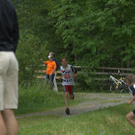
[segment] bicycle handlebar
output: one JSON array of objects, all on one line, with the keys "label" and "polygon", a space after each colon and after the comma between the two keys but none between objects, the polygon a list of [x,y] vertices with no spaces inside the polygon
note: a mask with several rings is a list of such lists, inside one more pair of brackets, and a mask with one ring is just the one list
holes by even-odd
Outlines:
[{"label": "bicycle handlebar", "polygon": [[[118,73],[119,77],[123,77],[125,76],[120,74],[122,73]],[[110,75],[112,75],[112,73],[110,72],[107,73]]]},{"label": "bicycle handlebar", "polygon": [[110,75],[112,75],[112,73],[110,72],[107,73]]}]

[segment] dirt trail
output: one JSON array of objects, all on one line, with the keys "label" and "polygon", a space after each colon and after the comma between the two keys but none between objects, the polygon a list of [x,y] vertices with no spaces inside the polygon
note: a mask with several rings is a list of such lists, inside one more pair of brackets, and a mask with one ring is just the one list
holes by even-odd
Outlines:
[{"label": "dirt trail", "polygon": [[[80,98],[84,99],[84,101],[82,100],[83,102],[77,105],[71,106],[70,109],[70,114],[71,112],[70,116],[76,116],[76,115],[85,113],[91,111],[99,109],[104,108],[111,106],[119,105],[120,104],[128,102],[126,101],[132,98],[130,96],[129,94],[113,94],[107,93],[109,94],[103,93],[99,94],[99,93],[94,94],[92,93],[75,93],[75,100],[76,98]],[[65,107],[59,107],[61,108],[57,108],[50,111],[40,112],[35,113],[27,114],[20,116],[16,116],[16,118],[20,118],[32,116],[41,115],[56,115],[64,117],[68,116],[65,113]]]}]

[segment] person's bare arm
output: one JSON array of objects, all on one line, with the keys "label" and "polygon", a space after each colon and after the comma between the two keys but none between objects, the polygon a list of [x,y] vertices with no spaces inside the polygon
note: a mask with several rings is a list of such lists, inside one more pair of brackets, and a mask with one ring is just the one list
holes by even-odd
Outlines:
[{"label": "person's bare arm", "polygon": [[127,101],[127,103],[128,105],[132,103],[134,100],[135,102],[135,95],[132,99],[132,100]]},{"label": "person's bare arm", "polygon": [[42,59],[41,57],[40,59],[43,64],[45,64],[45,60],[44,62]]},{"label": "person's bare arm", "polygon": [[62,75],[57,79],[61,80],[63,77],[63,75]]},{"label": "person's bare arm", "polygon": [[73,74],[73,78],[75,78],[79,75],[78,74],[77,72],[74,76]]},{"label": "person's bare arm", "polygon": [[45,61],[42,61],[43,64],[45,64]]}]

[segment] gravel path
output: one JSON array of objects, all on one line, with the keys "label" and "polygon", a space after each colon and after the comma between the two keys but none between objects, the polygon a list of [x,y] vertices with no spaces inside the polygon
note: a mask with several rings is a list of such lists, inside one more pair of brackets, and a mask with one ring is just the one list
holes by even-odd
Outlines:
[{"label": "gravel path", "polygon": [[[70,109],[70,114],[71,112],[70,116],[76,116],[76,115],[85,113],[91,111],[99,109],[104,108],[111,106],[115,106],[120,104],[128,102],[126,101],[130,99],[131,99],[129,94],[118,94],[120,93],[116,94],[108,93],[109,94],[105,93],[99,93],[101,94],[97,93],[96,94],[92,93],[75,93],[75,99],[80,98],[81,98],[83,102],[77,105],[71,106]],[[50,111],[40,112],[35,113],[27,114],[20,116],[16,116],[16,118],[20,118],[32,116],[41,115],[56,115],[64,117],[68,116],[65,113],[65,107],[59,107],[61,108],[57,108]]]}]

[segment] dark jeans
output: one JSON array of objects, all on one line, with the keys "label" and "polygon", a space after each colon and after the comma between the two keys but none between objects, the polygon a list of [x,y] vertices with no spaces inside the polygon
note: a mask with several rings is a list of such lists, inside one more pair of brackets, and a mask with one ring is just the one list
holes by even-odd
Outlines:
[{"label": "dark jeans", "polygon": [[54,79],[55,74],[52,74],[50,78],[49,75],[46,74],[45,80],[46,79],[50,79],[50,81],[53,88],[54,86],[54,81],[53,83]]}]

